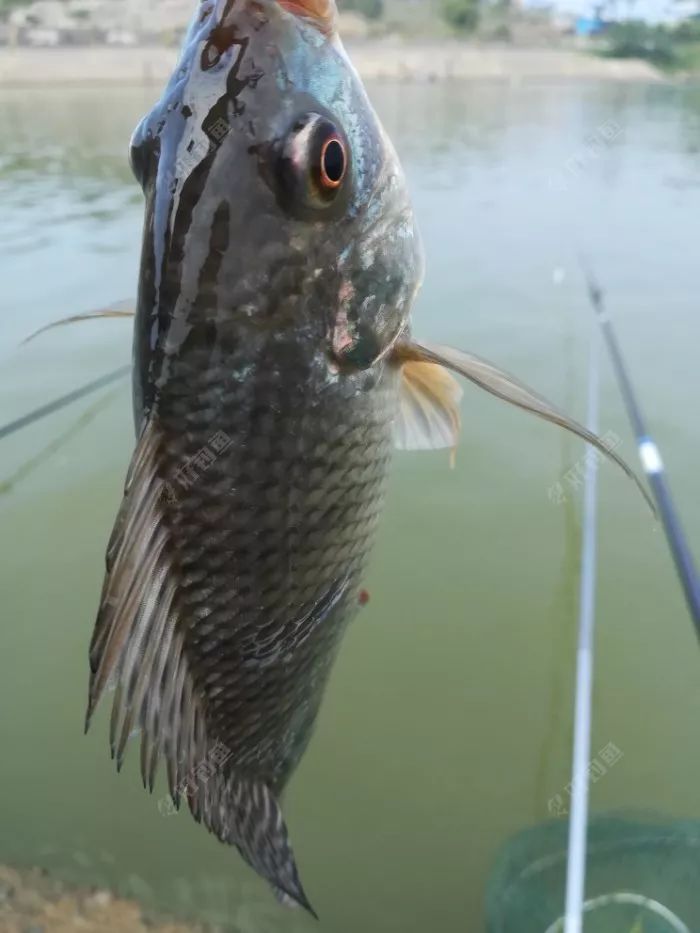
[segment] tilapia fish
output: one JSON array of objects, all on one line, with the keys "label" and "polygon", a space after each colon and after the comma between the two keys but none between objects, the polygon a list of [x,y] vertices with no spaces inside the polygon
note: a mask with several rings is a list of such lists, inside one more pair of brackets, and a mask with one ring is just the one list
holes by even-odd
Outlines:
[{"label": "tilapia fish", "polygon": [[88,721],[107,684],[115,686],[111,723],[112,752],[121,767],[128,737],[140,730],[142,781],[152,790],[159,760],[164,760],[172,800],[185,798],[193,816],[243,857],[287,901],[312,909],[302,887],[279,806],[280,795],[307,746],[344,629],[357,608],[364,569],[379,515],[392,448],[453,448],[459,431],[459,389],[447,366],[493,393],[601,443],[532,392],[485,362],[455,350],[418,344],[409,335],[409,313],[423,272],[419,239],[399,162],[337,37],[333,0],[204,0],[196,11],[179,63],[160,101],[134,132],[131,165],[145,195],[145,220],[134,338],[133,396],[137,443],[107,554],[105,582],[91,646]]}]

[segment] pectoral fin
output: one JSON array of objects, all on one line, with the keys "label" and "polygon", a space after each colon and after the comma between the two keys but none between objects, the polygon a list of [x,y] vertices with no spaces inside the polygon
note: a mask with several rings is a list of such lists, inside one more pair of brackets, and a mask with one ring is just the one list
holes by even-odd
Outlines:
[{"label": "pectoral fin", "polygon": [[445,346],[435,346],[413,342],[402,342],[397,344],[393,352],[393,358],[405,370],[421,363],[446,368],[458,373],[495,396],[534,414],[575,434],[595,447],[609,459],[615,462],[637,486],[655,516],[655,507],[647,491],[635,473],[620,456],[607,446],[600,438],[525,385],[487,361],[466,352]]},{"label": "pectoral fin", "polygon": [[463,393],[461,387],[442,365],[421,360],[408,360],[401,367],[401,386],[399,398],[399,413],[394,425],[394,440],[396,448],[404,450],[456,448],[460,429],[460,401]]}]

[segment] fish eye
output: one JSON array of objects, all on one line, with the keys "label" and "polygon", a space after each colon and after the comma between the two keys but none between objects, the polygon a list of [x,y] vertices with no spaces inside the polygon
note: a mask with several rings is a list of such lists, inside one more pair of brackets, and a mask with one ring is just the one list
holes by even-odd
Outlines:
[{"label": "fish eye", "polygon": [[132,136],[129,147],[129,163],[133,174],[143,189],[153,172],[157,159],[158,144],[151,139],[143,129],[147,118],[145,120],[137,127]]},{"label": "fish eye", "polygon": [[129,161],[132,173],[138,182],[142,185],[144,184],[147,162],[147,156],[142,145],[137,145],[131,144],[129,151]]},{"label": "fish eye", "polygon": [[346,200],[342,196],[348,186],[350,165],[349,146],[344,132],[328,118],[316,113],[308,113],[296,120],[282,143],[279,165],[279,186],[280,194],[288,209],[302,215],[326,211],[334,205],[342,204]]}]

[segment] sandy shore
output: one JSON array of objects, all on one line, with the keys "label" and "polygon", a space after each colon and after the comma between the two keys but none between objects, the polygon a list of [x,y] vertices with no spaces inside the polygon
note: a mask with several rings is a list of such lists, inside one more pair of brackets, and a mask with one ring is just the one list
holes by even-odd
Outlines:
[{"label": "sandy shore", "polygon": [[[454,42],[436,45],[375,42],[347,43],[351,56],[363,77],[423,81],[447,79],[508,81],[512,82],[581,80],[651,82],[664,80],[657,70],[642,61],[603,59],[572,50],[545,49],[480,48]],[[35,85],[74,85],[83,84],[162,85],[171,74],[177,55],[176,49],[95,47],[67,48],[6,48],[0,48],[0,87],[25,87]]]},{"label": "sandy shore", "polygon": [[81,889],[67,886],[40,869],[18,870],[0,864],[0,933],[114,933],[205,933],[200,926],[186,926],[179,922],[146,916],[137,902],[118,898],[107,890]]}]

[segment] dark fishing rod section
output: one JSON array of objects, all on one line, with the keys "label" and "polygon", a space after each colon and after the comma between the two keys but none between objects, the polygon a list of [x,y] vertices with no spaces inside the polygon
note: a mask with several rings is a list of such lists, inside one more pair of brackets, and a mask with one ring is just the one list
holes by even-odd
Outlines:
[{"label": "dark fishing rod section", "polygon": [[0,440],[84,397],[93,393],[125,376],[131,372],[131,365],[124,365],[48,403],[5,425],[0,427]]},{"label": "dark fishing rod section", "polygon": [[659,449],[647,427],[621,352],[620,346],[612,321],[606,308],[603,290],[591,271],[582,263],[590,301],[603,336],[636,440],[641,463],[650,485],[691,617],[700,641],[700,581],[692,553],[676,510]]}]

